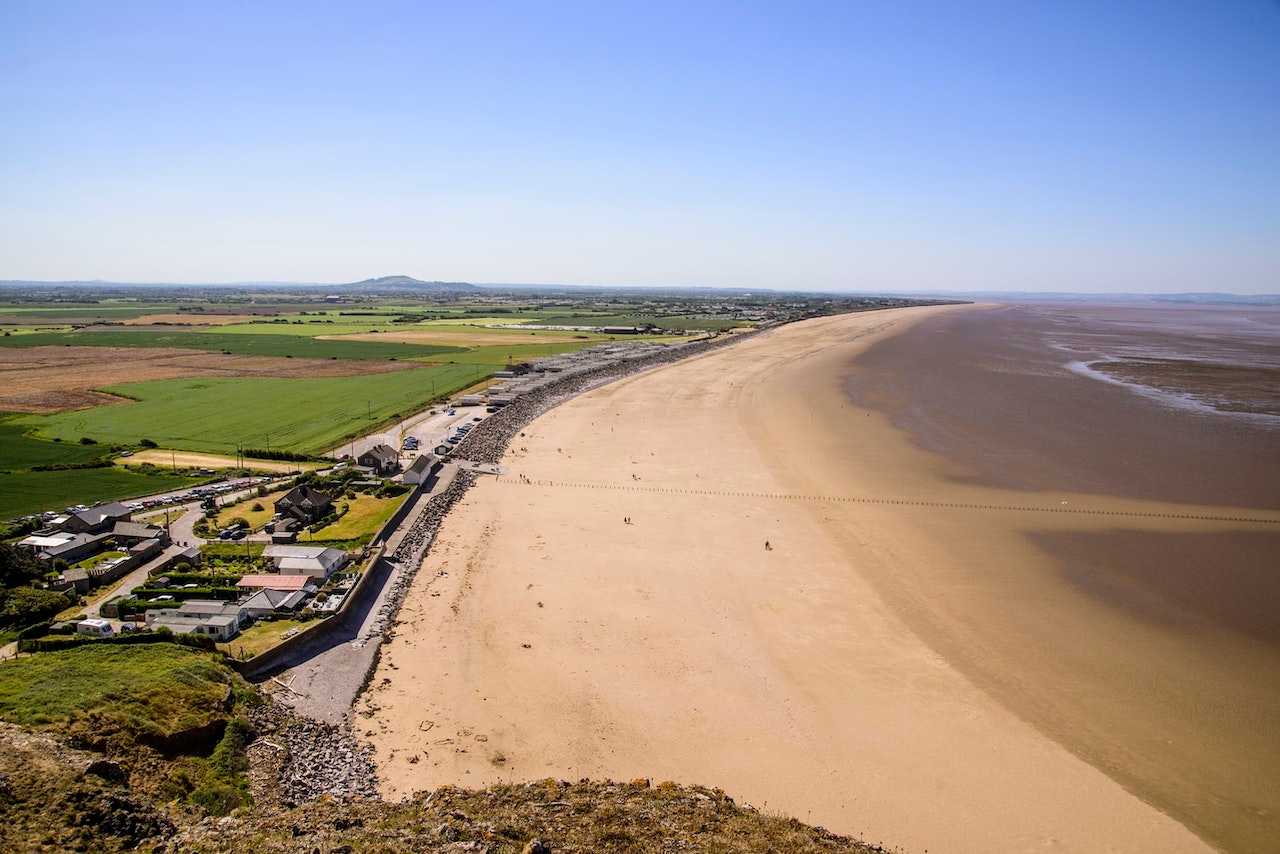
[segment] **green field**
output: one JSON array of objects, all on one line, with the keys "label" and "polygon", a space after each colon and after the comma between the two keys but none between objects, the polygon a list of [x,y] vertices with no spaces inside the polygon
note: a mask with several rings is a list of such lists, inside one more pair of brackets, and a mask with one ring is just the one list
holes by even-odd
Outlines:
[{"label": "green field", "polygon": [[637,313],[602,313],[583,311],[557,314],[547,313],[527,322],[533,325],[556,326],[639,326],[652,325],[666,329],[680,329],[700,331],[720,331],[744,324],[734,319],[709,315],[660,315]]},{"label": "green field", "polygon": [[176,313],[178,306],[174,304],[121,303],[93,303],[71,304],[14,304],[0,305],[0,316],[11,316],[33,319],[53,319],[64,321],[69,318],[99,319],[117,321],[154,313]]},{"label": "green field", "polygon": [[193,727],[226,715],[221,704],[233,677],[212,655],[167,643],[142,645],[93,645],[26,656],[0,666],[0,719],[25,726],[76,730],[77,726],[96,728],[101,733],[116,731],[137,735],[164,735]]},{"label": "green field", "polygon": [[135,399],[131,402],[45,416],[27,416],[23,421],[44,436],[73,442],[86,435],[104,443],[135,443],[146,437],[164,447],[222,453],[234,452],[238,446],[314,453],[324,451],[399,414],[406,415],[419,409],[432,399],[468,386],[484,376],[484,369],[471,365],[440,365],[371,375],[308,379],[262,378],[195,378],[154,381],[107,387],[108,392]]},{"label": "green field", "polygon": [[[419,359],[443,354],[463,352],[461,348],[379,342],[320,340],[303,335],[243,334],[233,335],[178,329],[171,330],[121,330],[81,331],[61,333],[38,333],[0,338],[0,347],[65,346],[144,347],[184,348],[253,356],[370,360],[375,359]],[[323,334],[314,330],[310,334]]]},{"label": "green field", "polygon": [[34,438],[27,434],[32,429],[30,424],[15,423],[15,419],[25,416],[0,414],[0,471],[24,469],[39,465],[83,463],[105,455],[108,451],[100,446],[63,442],[59,443]]},{"label": "green field", "polygon": [[340,503],[347,505],[347,510],[337,521],[314,533],[306,535],[306,541],[341,541],[354,547],[368,543],[408,497],[403,495],[389,498],[378,498],[371,495],[359,495],[355,500],[341,499]]},{"label": "green field", "polygon": [[75,504],[92,504],[100,501],[119,500],[184,488],[206,482],[209,478],[195,478],[164,473],[142,474],[119,467],[108,467],[42,472],[23,471],[0,473],[0,520],[48,510],[56,510]]}]

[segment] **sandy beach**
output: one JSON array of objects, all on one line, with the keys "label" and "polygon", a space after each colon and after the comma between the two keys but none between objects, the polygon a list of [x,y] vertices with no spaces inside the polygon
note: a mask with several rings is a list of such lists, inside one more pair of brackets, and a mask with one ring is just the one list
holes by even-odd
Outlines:
[{"label": "sandy beach", "polygon": [[[1231,809],[1269,809],[1265,794],[1241,806],[1233,791],[1216,822],[1178,808],[1204,795],[1200,781],[1172,778],[1206,758],[1192,749],[1188,764],[1163,765],[1161,740],[1178,728],[1180,703],[1212,702],[1210,696],[1155,696],[1152,707],[1167,703],[1170,731],[1135,694],[1168,687],[1141,684],[1144,659],[1186,653],[1178,638],[1152,628],[1126,666],[1130,688],[1078,678],[1135,631],[1130,614],[1099,605],[1082,585],[1064,578],[1046,541],[1122,530],[1214,536],[1240,529],[1241,508],[1069,491],[1047,492],[988,485],[958,464],[919,448],[880,411],[851,404],[844,387],[850,363],[870,345],[944,312],[983,311],[964,307],[906,309],[824,318],[783,327],[728,348],[623,380],[582,395],[540,417],[511,445],[502,478],[482,478],[450,515],[409,596],[355,721],[374,747],[389,797],[448,783],[476,786],[506,780],[646,777],[715,785],[754,805],[910,851],[1212,851],[1186,824],[1190,814],[1219,846]],[[1277,712],[1266,680],[1251,689],[1259,765],[1222,767],[1222,778],[1244,776],[1254,794],[1264,790],[1274,751],[1264,740]],[[1217,670],[1222,684],[1246,681],[1262,654],[1251,647]],[[1028,658],[1019,645],[1050,632],[1061,638],[1062,655]],[[1268,827],[1264,820],[1226,847],[1252,851]],[[1126,719],[1136,723],[1117,741],[1107,728]]]}]

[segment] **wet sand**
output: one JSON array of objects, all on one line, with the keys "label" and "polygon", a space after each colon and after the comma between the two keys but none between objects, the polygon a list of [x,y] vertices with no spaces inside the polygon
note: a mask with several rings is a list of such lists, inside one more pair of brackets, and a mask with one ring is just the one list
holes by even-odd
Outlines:
[{"label": "wet sand", "polygon": [[[937,575],[910,564],[910,573],[877,576],[882,594],[898,604],[912,628],[978,684],[1090,762],[1228,851],[1269,851],[1280,834],[1280,545],[1278,527],[1135,518],[1098,526],[1045,525],[1029,519],[1008,528],[986,524],[977,539],[957,533],[951,561],[970,561],[981,576],[963,578],[968,596],[919,604],[929,589],[937,593]],[[1240,507],[1242,515],[1274,517],[1280,505],[1280,420],[1186,408],[1128,388],[1089,379],[1064,368],[1077,355],[1051,346],[1064,340],[1052,322],[1066,310],[1059,307],[1015,306],[931,318],[898,337],[884,340],[858,359],[846,389],[860,403],[873,402],[917,448],[942,461],[948,483],[1094,503],[1104,496],[1163,501],[1183,510],[1206,504]],[[1247,362],[1279,337],[1275,332],[1236,343],[1220,332],[1230,324],[1218,316],[1198,343],[1159,330],[1153,344],[1138,333],[1123,340],[1127,357],[1145,347],[1226,352]],[[1089,321],[1116,313],[1129,323],[1144,316],[1141,309],[1098,307],[1072,310],[1071,338],[1102,350],[1119,347]],[[1035,551],[1018,562],[983,559],[983,554],[1028,545]],[[1179,323],[1194,328],[1181,308]]]},{"label": "wet sand", "polygon": [[[1254,652],[1221,665],[1217,679],[1191,695],[1149,677],[1151,662],[1186,653],[1183,635],[1104,602],[1083,580],[1066,576],[1047,537],[1107,534],[1115,529],[1214,536],[1240,528],[1231,502],[1177,503],[1118,493],[1046,492],[984,484],[976,469],[926,451],[879,412],[846,396],[850,366],[869,344],[931,319],[982,309],[901,309],[811,321],[589,392],[538,418],[507,456],[504,478],[482,480],[451,514],[412,589],[356,721],[374,745],[389,796],[433,786],[546,777],[650,777],[718,785],[754,804],[913,851],[1207,851],[1179,820],[1220,841],[1222,825],[1186,807],[1209,791],[1207,813],[1270,809],[1266,786],[1277,695],[1261,683],[1243,690],[1255,724],[1233,766],[1205,769],[1218,754],[1167,743],[1190,708],[1216,713],[1215,688],[1247,681],[1264,659],[1254,639],[1229,636]],[[1234,845],[1247,851],[1274,812]],[[1207,669],[1217,650],[1198,653]]]}]

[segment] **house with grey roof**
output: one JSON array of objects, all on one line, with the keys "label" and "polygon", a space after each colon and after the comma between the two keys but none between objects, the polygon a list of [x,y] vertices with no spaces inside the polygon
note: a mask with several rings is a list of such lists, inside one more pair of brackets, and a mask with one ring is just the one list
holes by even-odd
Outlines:
[{"label": "house with grey roof", "polygon": [[244,612],[256,619],[292,614],[301,608],[314,592],[313,586],[303,589],[290,591],[265,588],[259,590],[239,603]]},{"label": "house with grey roof", "polygon": [[107,502],[70,514],[59,526],[60,530],[75,533],[104,533],[118,522],[128,522],[132,517],[133,511],[120,502]]},{"label": "house with grey roof", "polygon": [[146,611],[146,625],[152,629],[166,628],[177,634],[196,634],[211,637],[220,642],[225,642],[235,637],[243,625],[251,619],[240,604],[211,600],[187,600],[177,608],[155,609]]},{"label": "house with grey roof", "polygon": [[340,549],[329,547],[273,544],[264,549],[263,556],[273,562],[278,573],[282,575],[305,575],[313,578],[324,579],[346,563],[347,553]]},{"label": "house with grey roof", "polygon": [[295,487],[275,502],[274,507],[276,513],[293,518],[305,524],[316,521],[332,512],[332,498],[326,493],[316,489],[306,483]]},{"label": "house with grey roof", "polygon": [[425,453],[418,456],[404,473],[403,480],[405,484],[421,484],[427,482],[434,473],[439,470],[441,463],[440,459],[435,453]]},{"label": "house with grey roof", "polygon": [[357,461],[358,465],[369,468],[377,474],[385,476],[395,473],[400,468],[399,453],[393,448],[386,444],[379,443],[358,456]]}]

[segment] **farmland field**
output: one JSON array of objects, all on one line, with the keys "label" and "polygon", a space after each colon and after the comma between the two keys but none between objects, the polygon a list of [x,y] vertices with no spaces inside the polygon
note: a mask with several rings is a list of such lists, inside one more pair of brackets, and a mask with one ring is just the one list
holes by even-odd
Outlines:
[{"label": "farmland field", "polygon": [[[163,472],[172,464],[217,468],[243,448],[318,454],[463,389],[478,387],[493,373],[513,363],[557,356],[609,341],[679,341],[681,336],[608,336],[595,331],[546,328],[553,326],[654,326],[698,332],[741,325],[732,315],[679,310],[690,303],[664,298],[606,300],[568,296],[547,299],[477,295],[448,300],[404,298],[301,298],[268,290],[262,293],[227,292],[228,297],[142,292],[137,300],[111,295],[97,301],[13,302],[0,306],[0,371],[7,379],[0,393],[0,473],[0,517],[98,500],[128,498],[189,485],[194,479]],[[107,455],[113,445],[135,452],[112,467],[36,472],[32,466],[88,464]],[[363,504],[325,534],[343,540],[367,509]],[[145,438],[161,447],[143,450],[137,447]]]},{"label": "farmland field", "polygon": [[74,441],[88,435],[101,442],[136,443],[145,437],[165,447],[217,453],[233,453],[238,446],[319,453],[398,414],[409,414],[437,396],[449,394],[482,378],[484,370],[474,365],[442,365],[373,375],[308,379],[243,378],[207,378],[163,380],[106,387],[106,392],[129,398],[130,402],[46,416],[28,416],[22,421],[45,437]]},{"label": "farmland field", "polygon": [[58,443],[34,438],[28,434],[32,427],[27,424],[18,423],[14,420],[22,416],[0,414],[0,471],[28,468],[39,465],[83,463],[105,455],[107,450],[97,446],[63,442]]},{"label": "farmland field", "polygon": [[0,339],[0,347],[62,346],[139,347],[184,348],[244,355],[298,358],[343,359],[417,359],[462,351],[452,347],[360,341],[324,340],[302,335],[250,334],[236,334],[176,329],[112,329],[56,333],[36,333]]},{"label": "farmland field", "polygon": [[90,504],[101,501],[126,499],[148,494],[184,488],[206,482],[208,478],[190,477],[159,472],[144,474],[112,466],[105,468],[74,469],[43,472],[19,471],[0,474],[0,520],[46,510],[57,509],[78,503]]},{"label": "farmland field", "polygon": [[137,451],[130,456],[117,459],[115,464],[123,466],[134,466],[150,464],[162,467],[174,466],[215,469],[242,468],[257,471],[284,473],[309,470],[320,467],[322,463],[310,462],[263,460],[247,457],[241,457],[159,448]]}]

